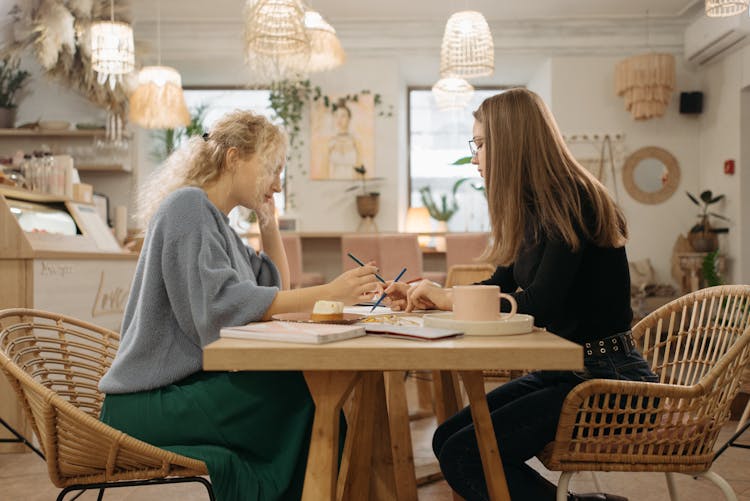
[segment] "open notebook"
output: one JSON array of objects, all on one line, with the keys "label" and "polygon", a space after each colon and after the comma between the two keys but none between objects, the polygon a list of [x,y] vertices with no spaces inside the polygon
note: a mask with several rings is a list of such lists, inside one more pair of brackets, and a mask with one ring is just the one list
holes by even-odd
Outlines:
[{"label": "open notebook", "polygon": [[220,337],[264,340],[273,341],[299,343],[320,344],[357,337],[365,336],[365,328],[360,325],[347,325],[270,321],[268,322],[255,322],[242,326],[223,328],[220,332]]}]

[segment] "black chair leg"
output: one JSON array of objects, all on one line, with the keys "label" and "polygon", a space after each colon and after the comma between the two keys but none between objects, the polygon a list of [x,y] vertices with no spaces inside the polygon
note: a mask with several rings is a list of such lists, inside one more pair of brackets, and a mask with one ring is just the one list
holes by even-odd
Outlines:
[{"label": "black chair leg", "polygon": [[714,457],[714,462],[729,446],[744,448],[750,448],[750,445],[740,444],[735,444],[735,442],[750,426],[750,419],[719,449],[715,452]]},{"label": "black chair leg", "polygon": [[97,501],[102,501],[104,494],[104,488],[101,488],[99,491],[97,498]]},{"label": "black chair leg", "polygon": [[28,447],[34,452],[43,460],[45,460],[43,453],[15,430],[5,421],[0,417],[0,424],[13,434],[17,438],[13,439],[0,439],[0,443],[22,443]]}]

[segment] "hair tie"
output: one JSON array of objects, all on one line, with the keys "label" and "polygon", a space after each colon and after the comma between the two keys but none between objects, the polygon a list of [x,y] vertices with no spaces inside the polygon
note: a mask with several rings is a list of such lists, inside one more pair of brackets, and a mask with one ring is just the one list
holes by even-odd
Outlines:
[{"label": "hair tie", "polygon": [[207,132],[203,134],[202,137],[204,141],[208,141],[209,137],[209,133]]}]

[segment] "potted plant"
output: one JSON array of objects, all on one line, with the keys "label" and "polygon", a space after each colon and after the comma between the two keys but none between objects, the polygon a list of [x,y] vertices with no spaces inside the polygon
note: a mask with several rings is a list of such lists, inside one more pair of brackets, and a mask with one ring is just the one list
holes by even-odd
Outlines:
[{"label": "potted plant", "polygon": [[438,203],[434,200],[430,185],[423,187],[419,190],[422,202],[427,209],[431,217],[436,220],[440,231],[447,231],[447,223],[458,210],[458,206],[455,195],[458,188],[466,178],[457,181],[453,186],[451,200],[448,200],[448,195],[444,193],[440,195],[440,202]]},{"label": "potted plant", "polygon": [[699,222],[692,227],[688,235],[688,241],[696,252],[712,252],[718,249],[718,239],[717,234],[729,232],[729,228],[715,228],[710,225],[709,217],[714,217],[726,221],[730,221],[725,217],[714,212],[710,212],[708,207],[724,199],[724,195],[720,195],[714,196],[711,190],[705,190],[697,197],[688,192],[685,192],[691,201],[701,208],[701,212],[697,215]]},{"label": "potted plant", "polygon": [[[363,218],[373,218],[377,215],[379,208],[379,192],[372,191],[368,191],[366,183],[367,178],[366,175],[367,171],[364,165],[354,166],[354,170],[358,175],[361,182],[361,194],[356,197],[357,208],[359,215]],[[356,189],[356,186],[347,190]]]},{"label": "potted plant", "polygon": [[0,62],[0,128],[9,128],[14,126],[17,105],[15,100],[17,92],[21,90],[30,74],[26,71],[20,70],[18,62],[12,62],[7,58]]}]

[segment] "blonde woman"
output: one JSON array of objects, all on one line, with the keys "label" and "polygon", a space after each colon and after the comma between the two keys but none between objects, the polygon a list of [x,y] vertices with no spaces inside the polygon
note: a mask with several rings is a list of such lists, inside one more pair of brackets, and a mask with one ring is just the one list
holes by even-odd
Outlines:
[{"label": "blonde woman", "polygon": [[[202,347],[218,338],[220,328],[269,318],[277,312],[310,311],[317,299],[337,300],[351,304],[370,297],[366,293],[376,288],[375,267],[365,266],[346,272],[327,285],[288,291],[289,271],[273,209],[273,194],[281,190],[280,177],[286,158],[286,136],[266,119],[249,111],[237,111],[222,118],[207,136],[190,139],[149,182],[140,197],[140,219],[148,227],[123,320],[121,344],[110,370],[101,380],[100,389],[106,393],[101,420],[148,443],[206,461],[218,500],[292,500],[300,498],[314,407],[302,375],[297,372],[260,372],[206,373],[202,371]],[[227,214],[237,205],[258,211],[265,252],[258,254],[244,244],[229,226]]]},{"label": "blonde woman", "polygon": [[[498,266],[493,276],[482,284],[498,285],[516,298],[519,312],[534,315],[536,325],[584,346],[585,371],[574,372],[554,371],[535,372],[510,382],[489,393],[487,398],[511,496],[514,501],[554,501],[557,488],[525,463],[554,439],[563,399],[574,386],[590,378],[624,379],[654,381],[655,377],[633,343],[631,335],[630,281],[625,246],[627,235],[625,219],[601,183],[577,163],[567,149],[551,113],[538,95],[519,87],[484,100],[476,112],[471,147],[472,161],[485,181],[492,233],[491,244],[481,258]],[[467,408],[438,427],[433,439],[433,448],[448,484],[468,501],[486,500],[488,496],[470,413]],[[413,287],[395,283],[388,287],[392,308],[410,310],[426,308],[452,309],[452,292],[425,281]],[[570,494],[569,500],[624,500],[619,495],[597,494]]]}]

